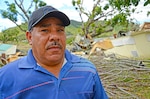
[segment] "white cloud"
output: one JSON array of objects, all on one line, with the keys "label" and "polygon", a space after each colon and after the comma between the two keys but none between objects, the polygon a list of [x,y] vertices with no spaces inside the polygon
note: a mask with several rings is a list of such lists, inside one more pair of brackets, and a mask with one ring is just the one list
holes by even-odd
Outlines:
[{"label": "white cloud", "polygon": [[[16,26],[13,22],[8,19],[4,18],[6,19],[3,18],[0,18],[0,31],[4,30],[11,27],[15,27]],[[17,24],[21,24],[22,23],[21,20],[18,20]]]},{"label": "white cloud", "polygon": [[45,2],[49,5],[56,7],[56,8],[60,8],[64,6],[64,5],[71,6],[72,6],[72,1],[70,0],[64,0],[66,1],[62,0],[55,0],[55,2],[51,0],[44,0],[44,2]]},{"label": "white cloud", "polygon": [[55,0],[55,2],[54,2],[50,0],[45,0],[45,1],[47,4],[52,6],[65,13],[71,20],[75,20],[80,21],[79,13],[76,11],[72,4],[72,1],[70,0],[64,0],[66,1],[62,0]]},{"label": "white cloud", "polygon": [[1,19],[0,17],[0,31],[4,30],[10,27],[14,27],[16,25],[8,19]]},{"label": "white cloud", "polygon": [[140,12],[138,13],[133,13],[131,16],[131,18],[135,18],[136,21],[141,24],[147,21],[149,21],[150,23],[150,16],[147,16],[147,12],[150,11],[150,7],[148,6],[143,7],[144,0],[143,2],[142,0],[136,8],[136,12]]},{"label": "white cloud", "polygon": [[[81,21],[80,16],[79,18],[79,14],[75,9],[75,7],[73,7],[72,2],[72,0],[64,0],[66,1],[62,0],[61,1],[59,0],[55,0],[55,2],[54,2],[50,0],[45,0],[45,2],[49,5],[51,5],[59,10],[60,10],[66,14],[71,20],[74,20]],[[93,0],[88,0],[88,2],[85,0],[84,1],[83,5],[86,10],[90,12],[92,8],[91,4],[92,6],[94,4]],[[88,19],[86,18],[88,17],[84,16],[84,21]]]}]

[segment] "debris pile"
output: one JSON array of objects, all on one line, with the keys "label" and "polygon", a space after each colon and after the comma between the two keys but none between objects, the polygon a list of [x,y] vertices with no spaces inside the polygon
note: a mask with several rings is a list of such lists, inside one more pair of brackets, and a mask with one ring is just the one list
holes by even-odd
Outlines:
[{"label": "debris pile", "polygon": [[90,58],[91,61],[95,64],[97,68],[103,84],[110,98],[111,99],[145,99],[150,98],[149,94],[150,92],[150,60],[141,60],[125,58],[119,58],[118,56],[114,55],[106,56],[92,55]]}]

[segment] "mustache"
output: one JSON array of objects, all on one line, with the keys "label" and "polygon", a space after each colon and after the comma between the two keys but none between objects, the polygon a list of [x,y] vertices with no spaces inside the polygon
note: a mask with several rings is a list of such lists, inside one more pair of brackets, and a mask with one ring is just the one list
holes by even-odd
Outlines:
[{"label": "mustache", "polygon": [[62,46],[59,42],[55,41],[51,42],[46,46],[46,49],[48,49],[52,47],[57,47],[62,48]]}]

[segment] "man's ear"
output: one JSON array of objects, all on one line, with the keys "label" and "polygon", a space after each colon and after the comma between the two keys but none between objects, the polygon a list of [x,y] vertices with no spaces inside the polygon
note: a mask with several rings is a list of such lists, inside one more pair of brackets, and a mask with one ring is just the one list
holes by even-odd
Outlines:
[{"label": "man's ear", "polygon": [[26,38],[28,41],[31,46],[32,44],[32,36],[31,32],[28,32],[27,30],[26,34]]}]

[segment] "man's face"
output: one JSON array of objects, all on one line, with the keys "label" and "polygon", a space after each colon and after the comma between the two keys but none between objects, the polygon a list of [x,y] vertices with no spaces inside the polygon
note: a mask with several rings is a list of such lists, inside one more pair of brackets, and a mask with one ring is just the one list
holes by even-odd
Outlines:
[{"label": "man's face", "polygon": [[31,33],[29,32],[26,33],[27,38],[29,42],[29,43],[32,47],[33,54],[38,63],[42,65],[47,65],[47,66],[59,64],[64,58],[64,53],[66,46],[66,39],[65,28],[62,23],[59,19],[53,17],[49,17],[49,18],[44,19],[41,21],[32,29]]}]

